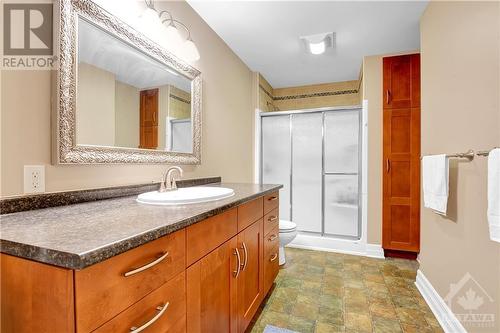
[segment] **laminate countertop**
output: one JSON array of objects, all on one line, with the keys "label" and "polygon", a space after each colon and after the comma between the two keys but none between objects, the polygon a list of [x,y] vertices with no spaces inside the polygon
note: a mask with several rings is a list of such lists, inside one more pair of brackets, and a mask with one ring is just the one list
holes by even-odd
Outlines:
[{"label": "laminate countertop", "polygon": [[42,209],[0,215],[0,252],[7,254],[70,269],[81,269],[100,262],[141,245],[223,212],[248,201],[280,189],[282,185],[263,184],[218,183],[207,185],[231,188],[236,192],[232,197],[205,203],[170,206],[160,206],[137,203],[135,195],[124,197]]}]

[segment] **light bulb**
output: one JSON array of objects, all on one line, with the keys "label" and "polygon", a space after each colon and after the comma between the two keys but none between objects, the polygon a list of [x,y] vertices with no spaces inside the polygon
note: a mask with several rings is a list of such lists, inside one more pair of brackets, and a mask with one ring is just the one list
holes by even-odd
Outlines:
[{"label": "light bulb", "polygon": [[326,49],[326,46],[324,41],[322,41],[318,43],[309,43],[309,48],[311,53],[315,55],[318,55],[324,53]]},{"label": "light bulb", "polygon": [[154,40],[157,40],[159,32],[162,26],[160,19],[157,12],[153,9],[148,7],[144,11],[140,17],[139,22],[139,28],[145,35]]},{"label": "light bulb", "polygon": [[169,25],[168,25],[165,31],[166,45],[168,45],[169,50],[170,49],[174,49],[178,48],[181,44],[182,43],[182,39],[177,29],[173,23]]},{"label": "light bulb", "polygon": [[198,50],[195,44],[191,39],[188,39],[183,43],[182,48],[182,53],[186,61],[196,61],[200,59],[200,55]]}]

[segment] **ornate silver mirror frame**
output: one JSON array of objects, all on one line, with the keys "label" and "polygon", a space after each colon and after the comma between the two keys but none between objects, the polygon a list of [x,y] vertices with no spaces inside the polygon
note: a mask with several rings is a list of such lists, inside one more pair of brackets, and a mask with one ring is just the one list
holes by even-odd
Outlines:
[{"label": "ornate silver mirror frame", "polygon": [[[139,163],[201,164],[201,113],[202,79],[199,71],[162,48],[142,34],[119,19],[89,0],[58,0],[55,4],[55,28],[57,55],[59,62],[59,70],[54,71],[53,90],[54,95],[53,100],[54,109],[53,122],[53,164],[84,164]],[[79,16],[105,30],[191,80],[192,104],[192,134],[193,140],[192,153],[185,153],[161,151],[144,149],[83,145],[76,145],[76,102],[78,50],[78,20]]]}]

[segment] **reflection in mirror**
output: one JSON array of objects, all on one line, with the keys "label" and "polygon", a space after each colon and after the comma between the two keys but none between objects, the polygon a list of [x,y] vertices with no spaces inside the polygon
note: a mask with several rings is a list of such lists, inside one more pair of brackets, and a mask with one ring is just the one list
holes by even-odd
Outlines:
[{"label": "reflection in mirror", "polygon": [[185,77],[137,49],[115,37],[98,27],[79,17],[78,28],[77,110],[76,115],[76,144],[81,145],[105,146],[148,149],[188,153],[192,153],[192,140],[191,81]]}]

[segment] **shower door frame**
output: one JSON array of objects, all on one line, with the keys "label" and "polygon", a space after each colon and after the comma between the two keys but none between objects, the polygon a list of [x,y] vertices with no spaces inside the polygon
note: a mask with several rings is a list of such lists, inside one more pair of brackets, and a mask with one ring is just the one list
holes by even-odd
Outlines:
[{"label": "shower door frame", "polygon": [[[299,114],[322,113],[322,144],[322,149],[321,197],[321,232],[299,231],[301,233],[349,240],[358,241],[363,239],[363,204],[363,147],[363,106],[358,106],[330,107],[309,109],[266,112],[259,111],[259,182],[263,184],[263,166],[264,162],[263,153],[263,148],[264,142],[263,137],[262,122],[264,117],[282,116],[283,117],[288,116],[289,120],[290,142],[290,168],[289,172],[290,192],[290,213],[290,220],[293,220],[293,204],[292,206],[293,195],[293,114]],[[350,236],[325,233],[325,176],[330,175],[354,175],[354,173],[337,173],[325,172],[325,114],[328,112],[344,112],[358,110],[358,170],[357,174],[358,178],[358,228],[357,236]]]}]

